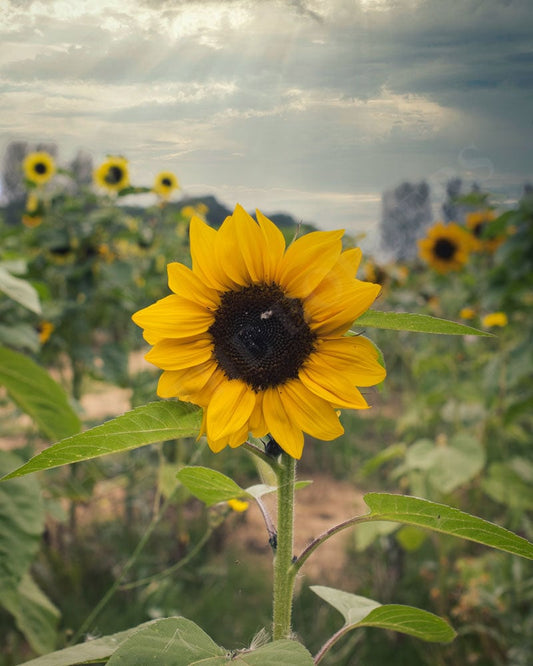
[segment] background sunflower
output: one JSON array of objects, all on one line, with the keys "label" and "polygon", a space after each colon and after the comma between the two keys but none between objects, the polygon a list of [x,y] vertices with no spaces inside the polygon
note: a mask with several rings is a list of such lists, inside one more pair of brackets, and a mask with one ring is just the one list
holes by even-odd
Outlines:
[{"label": "background sunflower", "polygon": [[179,188],[178,180],[172,172],[165,171],[159,173],[156,177],[154,182],[153,191],[163,199],[167,199],[175,189]]},{"label": "background sunflower", "polygon": [[429,230],[426,238],[418,241],[419,256],[431,266],[436,271],[442,273],[446,273],[450,271],[459,270],[465,265],[468,259],[470,247],[470,241],[467,233],[458,225],[454,223],[444,224],[440,221]]},{"label": "background sunflower", "polygon": [[129,185],[129,175],[128,162],[125,158],[119,157],[110,157],[99,166],[94,172],[94,181],[98,186],[113,192],[118,192]]},{"label": "background sunflower", "polygon": [[40,151],[42,152],[33,152],[27,155],[23,163],[23,168],[25,176],[28,180],[37,185],[43,185],[52,178],[56,171],[55,161],[49,153]]}]

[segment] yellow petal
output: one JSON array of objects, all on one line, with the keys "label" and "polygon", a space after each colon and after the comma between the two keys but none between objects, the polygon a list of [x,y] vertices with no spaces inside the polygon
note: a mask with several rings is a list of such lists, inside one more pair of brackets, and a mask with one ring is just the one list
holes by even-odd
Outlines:
[{"label": "yellow petal", "polygon": [[381,291],[380,285],[353,279],[353,284],[349,290],[334,290],[331,285],[322,285],[304,302],[304,308],[310,319],[309,324],[311,330],[319,336],[339,336],[346,332],[357,318],[366,311],[375,300]]},{"label": "yellow petal", "polygon": [[334,265],[340,256],[342,248],[341,239],[344,231],[322,231],[309,233],[293,242],[287,249],[280,266],[279,275],[279,284],[284,288],[288,295],[294,298],[304,298],[312,292]]},{"label": "yellow petal", "polygon": [[145,356],[146,360],[163,369],[168,370],[179,370],[192,367],[200,364],[212,358],[213,344],[211,338],[207,337],[197,338],[187,342],[178,339],[164,339],[156,343],[152,349]]},{"label": "yellow petal", "polygon": [[256,404],[249,420],[249,429],[255,437],[264,437],[268,432],[268,428],[263,415],[263,409],[262,405],[263,401],[263,393],[258,393],[257,395]]},{"label": "yellow petal", "polygon": [[288,382],[279,388],[279,393],[284,404],[285,410],[298,427],[312,436],[324,440],[332,440],[343,434],[344,430],[333,407],[329,403],[310,391],[298,380]]},{"label": "yellow petal", "polygon": [[151,333],[162,337],[175,338],[189,337],[205,333],[213,321],[213,314],[203,306],[173,294],[164,298],[134,314],[132,318],[135,323]]},{"label": "yellow petal", "polygon": [[220,279],[224,281],[227,290],[249,285],[250,279],[247,267],[239,246],[238,238],[243,220],[242,217],[231,216],[226,219],[217,231],[216,248],[216,257],[218,272]]},{"label": "yellow petal", "polygon": [[265,283],[277,282],[278,272],[285,250],[285,239],[282,233],[276,225],[258,210],[256,210],[256,215],[264,241],[266,251],[263,258],[264,276]]},{"label": "yellow petal", "polygon": [[216,250],[217,244],[217,232],[211,227],[198,217],[194,216],[190,222],[190,247],[193,271],[204,284],[211,289],[220,290],[225,290],[228,285],[227,281],[218,269],[217,254]]},{"label": "yellow petal", "polygon": [[173,397],[177,397],[185,401],[189,401],[204,407],[210,396],[206,387],[208,383],[217,369],[217,365],[212,361],[208,361],[196,366],[182,370],[164,371],[159,380],[157,392],[159,396],[164,398]]},{"label": "yellow petal", "polygon": [[247,424],[256,402],[256,396],[252,389],[245,383],[239,380],[229,380],[221,383],[212,396],[207,409],[207,431],[209,438],[216,440],[230,435],[239,431]]},{"label": "yellow petal", "polygon": [[300,459],[303,451],[304,439],[302,430],[295,425],[290,419],[285,410],[277,388],[270,388],[265,391],[263,395],[263,415],[269,432],[283,450],[296,459]]},{"label": "yellow petal", "polygon": [[248,283],[260,283],[265,281],[265,275],[263,263],[267,256],[267,248],[264,237],[259,226],[247,212],[239,205],[237,205],[233,214],[233,218],[236,226],[236,233],[239,249],[244,261],[247,271],[247,279]]},{"label": "yellow petal", "polygon": [[176,294],[184,298],[195,301],[208,308],[214,308],[218,306],[220,302],[220,298],[218,292],[208,287],[196,274],[183,264],[177,262],[173,262],[167,265],[168,280],[169,288]]},{"label": "yellow petal", "polygon": [[386,369],[378,362],[378,352],[370,340],[361,336],[352,336],[339,338],[325,339],[316,344],[316,352],[313,356],[314,362],[319,364],[325,370],[329,369],[332,374],[344,374],[356,386],[364,387],[378,384],[386,377]]},{"label": "yellow petal", "polygon": [[348,379],[343,375],[334,375],[329,367],[322,364],[314,357],[318,356],[314,353],[299,373],[299,377],[302,383],[312,392],[323,399],[331,403],[333,406],[357,409],[367,409],[368,405],[363,397],[356,387],[352,385]]}]

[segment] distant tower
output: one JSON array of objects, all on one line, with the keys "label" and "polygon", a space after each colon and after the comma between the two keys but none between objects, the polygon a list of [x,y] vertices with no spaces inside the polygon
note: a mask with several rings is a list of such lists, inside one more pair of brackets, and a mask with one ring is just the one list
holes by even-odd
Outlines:
[{"label": "distant tower", "polygon": [[384,192],[382,199],[382,218],[380,224],[380,246],[383,252],[389,257],[401,261],[413,258],[417,252],[416,240],[424,235],[425,230],[432,221],[432,216],[430,196],[430,188],[426,182],[415,184],[404,182],[394,190]]}]

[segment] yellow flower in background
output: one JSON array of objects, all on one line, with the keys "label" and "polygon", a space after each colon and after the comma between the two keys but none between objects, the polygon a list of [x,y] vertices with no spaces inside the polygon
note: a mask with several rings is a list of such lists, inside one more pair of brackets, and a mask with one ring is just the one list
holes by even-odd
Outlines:
[{"label": "yellow flower in background", "polygon": [[214,453],[228,446],[237,447],[245,442],[250,431],[257,437],[271,435],[288,454],[301,458],[305,432],[321,440],[331,440],[344,433],[336,411],[339,407],[362,409],[369,407],[357,387],[373,386],[386,377],[373,343],[361,336],[345,336],[353,321],[368,309],[380,292],[380,286],[354,278],[362,255],[359,248],[342,251],[342,231],[317,231],[301,237],[286,248],[284,237],[278,227],[257,210],[257,223],[239,204],[217,231],[195,216],[190,223],[192,270],[177,262],[167,266],[171,294],[133,315],[134,322],[144,329],[145,340],[153,347],[145,357],[163,371],[158,384],[158,395],[163,398],[177,398],[199,405],[204,409],[202,428]]},{"label": "yellow flower in background", "polygon": [[473,319],[476,315],[476,313],[474,309],[469,307],[464,307],[466,308],[462,308],[459,314],[460,319],[469,320]]},{"label": "yellow flower in background", "polygon": [[49,153],[45,152],[32,152],[25,157],[23,164],[23,168],[26,179],[37,185],[43,185],[52,178],[56,171],[55,161]]},{"label": "yellow flower in background", "polygon": [[54,324],[50,322],[45,320],[40,322],[38,328],[39,340],[42,346],[49,340],[51,335],[55,328]]},{"label": "yellow flower in background", "polygon": [[129,176],[128,161],[122,157],[110,157],[99,166],[94,172],[94,182],[99,186],[110,191],[118,192],[129,185]]},{"label": "yellow flower in background", "polygon": [[154,192],[164,199],[168,198],[174,190],[179,188],[178,180],[174,174],[170,172],[160,172],[156,177],[153,188]]},{"label": "yellow flower in background", "polygon": [[507,326],[508,322],[507,316],[504,312],[498,311],[499,312],[490,313],[484,316],[481,322],[483,327],[503,327]]},{"label": "yellow flower in background", "polygon": [[238,499],[231,499],[226,502],[232,510],[240,513],[244,512],[249,508],[249,504],[247,501],[243,501]]},{"label": "yellow flower in background", "polygon": [[429,264],[436,271],[442,273],[461,269],[467,263],[469,252],[469,238],[467,233],[458,225],[454,223],[444,224],[440,221],[429,230],[426,238],[418,241],[419,256]]},{"label": "yellow flower in background", "polygon": [[496,250],[503,241],[503,237],[485,238],[483,236],[484,230],[489,222],[497,218],[494,211],[490,209],[476,211],[467,215],[465,220],[467,228],[471,235],[471,251],[481,251],[492,252]]}]

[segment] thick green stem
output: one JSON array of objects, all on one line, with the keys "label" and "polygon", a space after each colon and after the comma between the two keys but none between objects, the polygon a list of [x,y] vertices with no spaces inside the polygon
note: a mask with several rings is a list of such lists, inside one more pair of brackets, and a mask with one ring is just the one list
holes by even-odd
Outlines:
[{"label": "thick green stem", "polygon": [[287,454],[282,455],[282,464],[278,471],[278,516],[276,556],[274,562],[273,630],[273,640],[291,637],[291,619],[294,583],[295,578],[292,572],[294,520],[294,493],[296,460]]}]

